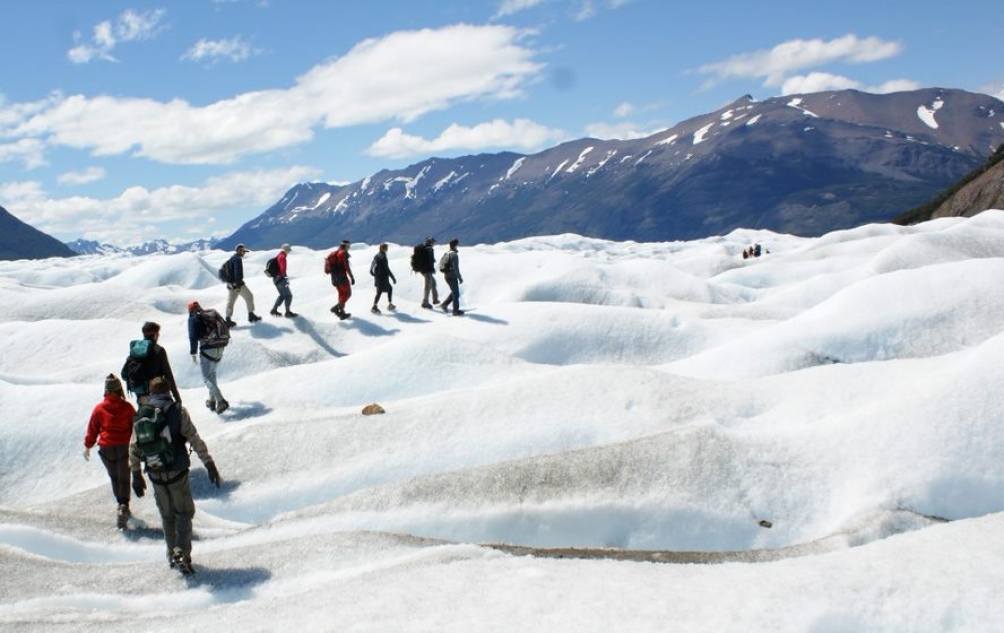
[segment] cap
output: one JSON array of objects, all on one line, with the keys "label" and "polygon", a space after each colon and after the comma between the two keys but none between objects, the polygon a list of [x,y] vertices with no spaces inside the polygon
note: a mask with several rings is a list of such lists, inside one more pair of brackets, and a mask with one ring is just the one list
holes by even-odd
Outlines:
[{"label": "cap", "polygon": [[455,237],[448,242],[451,247],[459,244],[459,239]]},{"label": "cap", "polygon": [[190,301],[187,306],[189,314],[194,311],[197,311],[202,309],[198,301]]},{"label": "cap", "polygon": [[425,239],[426,243],[429,244],[436,243],[437,240],[434,237],[430,236]]},{"label": "cap", "polygon": [[235,251],[244,250],[248,250],[244,244],[242,242],[235,247]]},{"label": "cap", "polygon": [[341,245],[345,246],[349,246],[351,243],[349,240],[345,239],[344,238],[341,242]]},{"label": "cap", "polygon": [[291,247],[289,243],[284,243],[280,248],[280,250],[287,253],[291,251]]},{"label": "cap", "polygon": [[122,383],[114,374],[110,374],[105,378],[104,389],[106,393],[116,393],[122,396],[124,395]]}]

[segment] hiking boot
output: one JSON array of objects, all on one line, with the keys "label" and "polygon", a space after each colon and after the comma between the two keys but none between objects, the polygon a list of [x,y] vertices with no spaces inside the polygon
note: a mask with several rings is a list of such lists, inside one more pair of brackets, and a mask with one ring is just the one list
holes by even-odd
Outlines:
[{"label": "hiking boot", "polygon": [[252,312],[249,312],[248,318],[250,323],[253,323],[261,320],[261,317]]},{"label": "hiking boot", "polygon": [[382,313],[380,309],[376,306],[374,305],[371,309],[371,313],[376,314],[380,314]]},{"label": "hiking boot", "polygon": [[299,316],[298,314],[287,310],[283,315],[287,318],[295,318]]},{"label": "hiking boot", "polygon": [[121,530],[126,528],[128,519],[131,517],[131,513],[127,504],[119,504],[117,510],[117,528]]},{"label": "hiking boot", "polygon": [[216,407],[216,401],[212,399],[208,399],[205,401],[205,405],[210,411],[215,411]]},{"label": "hiking boot", "polygon": [[228,327],[232,328],[237,326],[237,323],[233,321],[230,317],[226,317],[226,323]]},{"label": "hiking boot", "polygon": [[444,303],[441,306],[442,311],[445,313],[449,312],[449,308],[448,304]]},{"label": "hiking boot", "polygon": [[423,303],[422,302],[421,307],[425,309],[430,309],[433,307],[432,304],[427,303]]},{"label": "hiking boot", "polygon": [[337,304],[333,306],[330,309],[331,312],[337,314],[339,313],[339,307]]},{"label": "hiking boot", "polygon": [[229,403],[225,400],[220,400],[217,404],[215,410],[216,414],[221,414],[229,408]]},{"label": "hiking boot", "polygon": [[347,319],[351,317],[351,313],[348,313],[343,310],[342,310],[339,315],[339,319],[343,320]]},{"label": "hiking boot", "polygon": [[457,309],[452,312],[452,314],[455,316],[461,316],[465,314],[465,312],[459,309]]},{"label": "hiking boot", "polygon": [[190,557],[184,555],[180,547],[175,547],[171,553],[170,567],[178,570],[185,575],[193,574],[194,572]]},{"label": "hiking boot", "polygon": [[389,303],[387,307],[388,310],[390,311],[394,311],[396,310],[396,306],[394,304],[390,303]]},{"label": "hiking boot", "polygon": [[273,309],[270,311],[270,315],[272,316],[276,316],[276,317],[280,316],[280,314],[277,309]]}]

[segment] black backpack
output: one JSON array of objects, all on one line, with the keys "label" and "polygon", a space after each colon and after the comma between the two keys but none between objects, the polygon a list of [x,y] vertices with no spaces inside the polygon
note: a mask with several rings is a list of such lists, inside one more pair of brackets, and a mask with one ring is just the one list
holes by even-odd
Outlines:
[{"label": "black backpack", "polygon": [[155,377],[156,351],[156,345],[151,339],[131,340],[129,354],[126,360],[121,373],[126,382],[127,390],[138,395],[147,394],[149,381]]},{"label": "black backpack", "polygon": [[226,283],[232,283],[233,279],[233,271],[231,263],[229,259],[223,263],[219,269],[218,274],[220,280]]},{"label": "black backpack", "polygon": [[265,265],[264,272],[266,276],[274,278],[280,274],[280,268],[277,256],[268,260]]},{"label": "black backpack", "polygon": [[226,347],[230,340],[229,327],[225,319],[219,312],[214,309],[205,309],[198,313],[201,325],[199,342],[203,349]]},{"label": "black backpack", "polygon": [[158,471],[166,469],[174,460],[173,440],[167,421],[166,412],[174,403],[172,402],[164,411],[147,403],[139,407],[134,417],[134,432],[136,444],[140,452],[141,458],[148,470]]},{"label": "black backpack", "polygon": [[413,253],[411,257],[411,269],[415,272],[422,273],[426,272],[425,248],[425,244],[418,244],[414,246]]}]

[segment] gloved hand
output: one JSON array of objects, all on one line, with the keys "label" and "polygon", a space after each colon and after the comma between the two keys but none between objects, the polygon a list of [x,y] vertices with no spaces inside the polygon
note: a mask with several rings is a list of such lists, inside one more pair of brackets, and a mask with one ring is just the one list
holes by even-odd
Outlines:
[{"label": "gloved hand", "polygon": [[193,354],[192,353],[191,358],[193,364],[197,364],[198,363],[197,354]]},{"label": "gloved hand", "polygon": [[207,470],[209,481],[213,484],[218,488],[220,487],[221,483],[221,479],[218,470],[213,461],[211,461],[205,464]]},{"label": "gloved hand", "polygon": [[351,279],[351,285],[355,285],[356,281],[353,276]]},{"label": "gloved hand", "polygon": [[89,462],[90,456],[91,448],[89,447],[85,447],[83,454],[84,459]]},{"label": "gloved hand", "polygon": [[141,498],[145,495],[146,484],[143,478],[142,472],[139,470],[132,470],[132,489],[137,498]]}]

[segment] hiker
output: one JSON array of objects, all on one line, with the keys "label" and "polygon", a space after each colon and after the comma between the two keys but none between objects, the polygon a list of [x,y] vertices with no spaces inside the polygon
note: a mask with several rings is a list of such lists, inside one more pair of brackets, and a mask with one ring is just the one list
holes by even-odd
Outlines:
[{"label": "hiker", "polygon": [[226,307],[226,318],[228,327],[234,327],[238,325],[232,320],[235,304],[238,296],[243,298],[247,307],[249,323],[253,323],[262,319],[254,311],[254,298],[252,293],[244,282],[243,258],[247,251],[244,244],[238,244],[234,253],[221,269],[227,271],[226,278],[228,293],[228,299]]},{"label": "hiker", "polygon": [[229,333],[225,321],[217,324],[217,319],[222,319],[217,311],[212,309],[204,310],[196,300],[188,304],[189,319],[188,326],[191,359],[193,363],[198,363],[209,394],[205,404],[208,409],[220,415],[231,406],[223,396],[217,382],[217,366],[222,358],[225,347],[229,342]]},{"label": "hiker", "polygon": [[[186,409],[171,398],[166,381],[155,378],[151,384],[150,406],[159,411],[166,421],[166,429],[170,436],[167,464],[157,467],[157,461],[144,457],[145,442],[139,439],[139,428],[143,421],[137,419],[129,448],[129,461],[133,478],[133,490],[137,497],[143,497],[147,486],[140,469],[145,465],[146,474],[153,486],[155,501],[162,521],[169,565],[185,574],[194,573],[191,561],[192,535],[192,522],[195,510],[189,479],[190,458],[186,443],[195,451],[207,470],[209,481],[219,489],[221,478],[205,443],[200,437]],[[150,412],[141,407],[136,417]]]},{"label": "hiker", "polygon": [[177,402],[181,404],[181,399],[171,367],[166,350],[158,344],[160,329],[160,325],[154,322],[147,321],[141,328],[144,339],[130,342],[130,354],[122,368],[121,374],[125,380],[128,390],[136,395],[138,404],[144,405],[149,396],[149,385],[154,378],[163,377],[166,381],[172,394]]},{"label": "hiker", "polygon": [[447,298],[442,302],[441,307],[444,312],[449,312],[449,304],[453,304],[452,315],[463,315],[464,313],[459,307],[459,300],[460,294],[459,285],[463,283],[463,279],[460,271],[459,262],[459,255],[457,249],[459,242],[458,238],[452,238],[449,243],[449,249],[442,257],[439,265],[440,271],[444,274],[444,278],[451,291]]},{"label": "hiker", "polygon": [[287,272],[287,255],[291,250],[290,244],[284,243],[275,259],[278,266],[278,271],[273,277],[273,282],[278,293],[278,296],[270,313],[273,316],[280,316],[279,309],[280,305],[285,304],[285,310],[283,316],[290,318],[294,318],[299,315],[290,310],[292,298]]},{"label": "hiker", "polygon": [[330,274],[332,285],[336,288],[338,295],[338,301],[330,310],[342,320],[349,318],[352,314],[345,312],[345,306],[351,295],[351,285],[356,284],[349,262],[350,258],[349,249],[351,243],[347,240],[343,240],[338,248],[328,254],[325,260],[325,272]]},{"label": "hiker", "polygon": [[84,458],[89,461],[92,447],[98,444],[98,453],[110,479],[113,495],[117,503],[117,529],[125,529],[130,513],[130,483],[129,444],[133,429],[134,407],[125,398],[122,383],[114,374],[109,374],[105,379],[103,400],[94,407],[86,431],[84,441]]},{"label": "hiker", "polygon": [[[435,237],[428,236],[423,244],[415,245],[412,257],[412,269],[423,276],[424,280],[423,295],[421,307],[430,309],[439,303],[438,291],[435,276],[436,261],[434,251]],[[431,292],[432,303],[429,302]]]},{"label": "hiker", "polygon": [[387,309],[393,312],[396,308],[392,301],[393,289],[391,281],[396,284],[396,278],[390,270],[387,257],[388,243],[380,243],[378,251],[371,262],[370,272],[374,277],[376,293],[371,311],[376,314],[382,313],[378,307],[378,303],[383,293],[387,292]]}]

